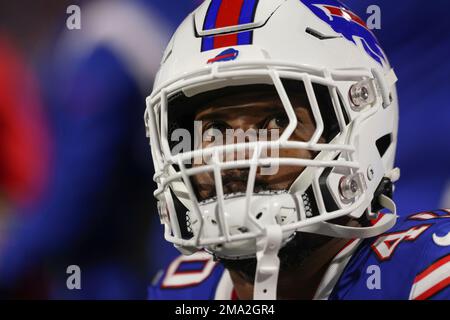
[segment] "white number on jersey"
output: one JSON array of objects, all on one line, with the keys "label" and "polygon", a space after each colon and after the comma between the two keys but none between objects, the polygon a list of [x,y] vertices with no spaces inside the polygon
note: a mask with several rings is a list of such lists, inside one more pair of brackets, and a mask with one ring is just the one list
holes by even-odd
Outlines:
[{"label": "white number on jersey", "polygon": [[395,251],[399,244],[403,241],[413,241],[417,239],[422,233],[428,229],[432,225],[422,225],[420,226],[416,226],[410,229],[393,233],[383,235],[379,237],[371,247],[381,261],[389,260]]},{"label": "white number on jersey", "polygon": [[197,285],[208,279],[217,263],[213,259],[211,255],[205,252],[198,252],[190,256],[181,256],[172,262],[168,269],[165,277],[162,283],[162,288],[181,288]]}]

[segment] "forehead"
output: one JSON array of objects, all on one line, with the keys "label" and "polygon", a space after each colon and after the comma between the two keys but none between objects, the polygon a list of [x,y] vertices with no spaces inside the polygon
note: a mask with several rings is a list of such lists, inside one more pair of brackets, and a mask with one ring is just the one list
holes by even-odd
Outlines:
[{"label": "forehead", "polygon": [[[227,88],[221,92],[212,93],[209,97],[200,102],[197,106],[195,114],[196,118],[203,117],[213,114],[217,116],[221,115],[227,117],[232,116],[236,116],[236,112],[243,113],[251,113],[255,116],[273,112],[278,112],[285,108],[278,93],[274,87],[269,85],[257,85],[255,86],[250,86],[231,88]],[[303,89],[299,84],[295,88],[289,87],[285,87],[288,96],[294,108],[299,107],[305,107],[310,104]]]},{"label": "forehead", "polygon": [[255,109],[258,109],[258,113],[265,113],[279,110],[284,107],[278,95],[262,92],[253,92],[249,93],[245,93],[227,96],[212,100],[207,103],[196,111],[196,118],[202,117],[207,117],[208,115],[212,115],[226,117],[231,117],[236,115],[236,113],[244,114],[250,112],[255,114]]}]

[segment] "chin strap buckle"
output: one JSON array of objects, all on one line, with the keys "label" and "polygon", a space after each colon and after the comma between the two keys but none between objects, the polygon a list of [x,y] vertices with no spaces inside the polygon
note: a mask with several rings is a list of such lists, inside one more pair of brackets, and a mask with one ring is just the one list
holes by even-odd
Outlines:
[{"label": "chin strap buckle", "polygon": [[265,235],[257,240],[257,252],[256,254],[257,262],[254,287],[254,294],[253,296],[254,300],[276,300],[277,296],[277,287],[280,263],[278,253],[282,244],[282,230],[280,224],[269,225],[265,230]]}]

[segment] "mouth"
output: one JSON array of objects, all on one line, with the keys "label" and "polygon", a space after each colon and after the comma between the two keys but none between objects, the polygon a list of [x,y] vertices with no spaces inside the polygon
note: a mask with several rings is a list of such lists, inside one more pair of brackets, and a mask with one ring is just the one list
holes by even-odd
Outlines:
[{"label": "mouth", "polygon": [[223,186],[224,194],[245,192],[247,188],[247,181],[245,181],[238,179],[240,180],[230,180],[224,183]]},{"label": "mouth", "polygon": [[[248,182],[248,174],[244,173],[246,172],[238,174],[228,174],[222,175],[222,180],[223,192],[224,196],[228,196],[238,194],[244,194],[247,192]],[[287,191],[288,189],[285,184],[275,183],[270,183],[263,178],[256,176],[254,186],[252,192],[256,194],[258,193],[273,192]],[[213,198],[217,197],[216,191],[216,187],[214,183],[214,179],[212,178],[201,184],[197,183],[196,185],[198,194],[199,201],[206,201]]]},{"label": "mouth", "polygon": [[[224,196],[234,195],[241,194],[245,195],[247,191],[248,183],[247,177],[241,177],[237,178],[223,178],[223,190]],[[268,184],[258,179],[256,179],[254,184],[253,193],[257,194],[257,193],[273,191],[276,189],[271,188]],[[211,184],[210,191],[207,198],[216,198],[216,193],[215,186]],[[280,189],[276,191],[281,191]]]}]

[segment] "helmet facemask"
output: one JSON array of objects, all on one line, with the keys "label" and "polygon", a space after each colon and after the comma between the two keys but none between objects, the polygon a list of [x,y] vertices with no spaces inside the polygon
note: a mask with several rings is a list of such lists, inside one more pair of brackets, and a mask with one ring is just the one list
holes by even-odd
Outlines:
[{"label": "helmet facemask", "polygon": [[[351,102],[346,97],[356,83],[365,83],[375,77],[365,70],[341,71],[335,75],[308,67],[262,64],[229,64],[225,63],[207,68],[166,85],[149,97],[146,118],[156,170],[155,181],[159,184],[155,195],[158,199],[161,219],[165,226],[165,237],[184,253],[191,253],[204,248],[219,258],[231,260],[257,257],[255,298],[273,297],[279,266],[278,251],[293,239],[298,231],[347,238],[370,236],[380,233],[392,225],[392,219],[384,221],[377,229],[340,226],[329,222],[343,216],[359,218],[369,209],[374,194],[368,190],[368,181],[358,160],[353,129],[375,114],[377,109],[383,107],[374,84],[370,104],[360,107],[355,117],[350,118]],[[245,92],[259,92],[271,97],[277,95],[277,101],[287,120],[285,128],[278,134],[267,134],[263,139],[259,136],[254,140],[245,135],[243,140],[230,143],[216,143],[216,134],[205,147],[202,127],[191,123],[201,112],[221,96],[234,96],[245,101]],[[296,132],[300,130],[302,120],[298,115],[302,113],[310,117],[314,128],[295,140]],[[267,183],[281,171],[297,174],[284,180],[284,184]],[[179,147],[182,135],[187,134],[191,149]]]}]

